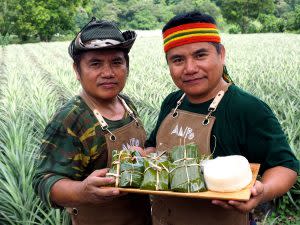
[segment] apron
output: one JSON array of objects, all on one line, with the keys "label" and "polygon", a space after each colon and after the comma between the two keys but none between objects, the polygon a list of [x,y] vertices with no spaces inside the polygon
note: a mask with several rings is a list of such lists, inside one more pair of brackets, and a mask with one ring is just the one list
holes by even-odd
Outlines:
[{"label": "apron", "polygon": [[[127,194],[123,196],[115,198],[104,203],[92,205],[81,206],[74,208],[68,208],[67,210],[71,215],[73,225],[151,225],[151,211],[149,197],[148,195]],[[142,147],[146,138],[146,133],[140,121],[139,121],[123,99],[118,96],[124,107],[129,114],[133,119],[130,123],[111,132],[107,124],[91,100],[86,95],[82,94],[80,95],[91,109],[98,120],[103,131],[106,131],[105,138],[107,146],[108,155],[107,166],[110,167],[112,159],[112,150],[119,150],[130,147],[129,145],[133,145]]]},{"label": "apron", "polygon": [[[153,225],[244,225],[248,224],[248,213],[241,213],[235,210],[228,210],[212,204],[211,200],[184,198],[172,197],[152,196],[153,200],[152,207],[152,215]],[[168,114],[161,124],[156,137],[158,151],[169,151],[173,146],[194,143],[198,145],[200,154],[211,155],[210,145],[211,131],[216,118],[211,115],[216,109],[223,96],[228,87],[224,90],[221,90],[209,106],[207,115],[198,114],[178,109],[183,100],[185,94],[180,98],[175,109]]]}]

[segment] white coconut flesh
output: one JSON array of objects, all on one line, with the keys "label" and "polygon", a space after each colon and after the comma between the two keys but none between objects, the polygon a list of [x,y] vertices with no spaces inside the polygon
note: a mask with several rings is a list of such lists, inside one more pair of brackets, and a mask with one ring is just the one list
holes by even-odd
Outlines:
[{"label": "white coconut flesh", "polygon": [[233,192],[238,191],[244,188],[251,182],[252,178],[252,173],[249,162],[245,157],[238,155],[231,155],[233,156],[218,157],[212,160],[208,160],[203,164],[204,172],[204,178],[208,189],[212,191],[223,192]]}]

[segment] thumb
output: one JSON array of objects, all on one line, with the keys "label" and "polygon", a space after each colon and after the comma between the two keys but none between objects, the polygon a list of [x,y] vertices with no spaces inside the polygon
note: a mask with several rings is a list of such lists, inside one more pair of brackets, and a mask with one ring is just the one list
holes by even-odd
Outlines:
[{"label": "thumb", "polygon": [[251,195],[253,196],[257,196],[261,194],[264,190],[264,186],[263,185],[260,181],[256,181],[255,184],[251,189]]}]

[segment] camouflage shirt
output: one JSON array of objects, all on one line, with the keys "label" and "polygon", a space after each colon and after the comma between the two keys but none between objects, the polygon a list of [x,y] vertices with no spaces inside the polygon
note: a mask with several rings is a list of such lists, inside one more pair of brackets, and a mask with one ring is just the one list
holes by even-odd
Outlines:
[{"label": "camouflage shirt", "polygon": [[[34,177],[33,184],[35,190],[44,202],[51,206],[53,206],[49,199],[51,186],[60,179],[67,178],[74,180],[83,180],[92,172],[97,169],[106,168],[107,151],[104,133],[101,128],[98,121],[81,97],[75,96],[59,110],[47,126],[45,130],[40,149],[40,156],[37,171]],[[126,112],[125,115],[121,120],[115,121],[105,119],[111,131],[127,124],[133,120]],[[136,112],[134,107],[127,97],[122,96],[130,108]]]}]

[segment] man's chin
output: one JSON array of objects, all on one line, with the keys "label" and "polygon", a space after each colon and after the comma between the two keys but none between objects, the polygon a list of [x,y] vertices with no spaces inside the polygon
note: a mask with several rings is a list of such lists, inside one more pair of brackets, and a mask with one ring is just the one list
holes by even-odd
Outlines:
[{"label": "man's chin", "polygon": [[188,90],[184,91],[183,89],[184,92],[188,98],[192,103],[199,103],[204,102],[210,99],[206,98],[208,97],[208,92],[205,90],[199,90],[195,91],[197,90],[190,91],[192,90]]},{"label": "man's chin", "polygon": [[113,100],[118,96],[119,92],[105,92],[107,93],[103,92],[105,93],[101,92],[103,93],[96,93],[92,94],[92,97],[98,100],[103,101],[111,101]]},{"label": "man's chin", "polygon": [[207,89],[203,87],[204,88],[200,88],[199,86],[197,87],[193,87],[182,89],[186,94],[186,95],[190,96],[197,97],[205,96],[207,92]]}]

